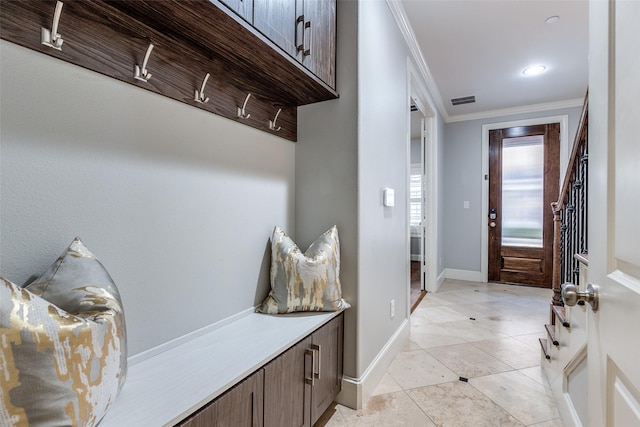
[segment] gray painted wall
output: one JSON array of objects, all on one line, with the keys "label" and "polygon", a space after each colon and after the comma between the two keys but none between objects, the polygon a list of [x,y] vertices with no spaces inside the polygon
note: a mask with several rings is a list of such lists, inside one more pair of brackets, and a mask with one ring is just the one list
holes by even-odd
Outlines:
[{"label": "gray painted wall", "polygon": [[21,285],[45,270],[78,234],[109,270],[123,295],[131,356],[254,306],[267,295],[269,279],[269,239],[275,224],[294,234],[294,200],[295,144],[287,141],[15,45],[1,41],[1,76],[0,275]]},{"label": "gray painted wall", "polygon": [[[568,125],[569,145],[573,142],[582,107],[574,107],[565,109],[460,122],[449,123],[445,125],[445,138],[443,158],[443,190],[442,207],[447,216],[443,220],[443,246],[444,263],[446,268],[479,272],[481,268],[481,231],[482,171],[481,147],[482,143],[482,125],[542,117],[568,115],[569,121]],[[463,209],[463,201],[469,201],[469,209]]]}]

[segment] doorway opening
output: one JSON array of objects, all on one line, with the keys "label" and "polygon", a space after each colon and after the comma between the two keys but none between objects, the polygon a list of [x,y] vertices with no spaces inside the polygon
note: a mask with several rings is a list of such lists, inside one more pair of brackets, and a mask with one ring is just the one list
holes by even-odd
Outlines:
[{"label": "doorway opening", "polygon": [[426,294],[425,283],[427,266],[425,252],[426,227],[425,150],[425,117],[423,113],[412,98],[410,110],[410,153],[409,178],[408,219],[410,227],[410,299],[411,313],[417,307]]},{"label": "doorway opening", "polygon": [[488,228],[488,281],[547,287],[551,287],[553,264],[553,217],[550,205],[557,199],[559,190],[560,138],[560,123],[494,129],[489,132],[489,207],[487,224]]}]

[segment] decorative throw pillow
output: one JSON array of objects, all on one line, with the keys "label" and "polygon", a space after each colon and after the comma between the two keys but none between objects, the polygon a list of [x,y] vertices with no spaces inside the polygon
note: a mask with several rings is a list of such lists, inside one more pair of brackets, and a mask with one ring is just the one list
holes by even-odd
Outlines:
[{"label": "decorative throw pillow", "polygon": [[336,311],[348,308],[349,304],[342,299],[341,287],[339,278],[340,262],[340,252],[337,226],[334,226],[313,242],[303,254],[298,247],[284,231],[278,227],[274,229],[271,241],[272,256],[271,269],[271,290],[268,296],[256,311],[271,314],[303,311]]},{"label": "decorative throw pillow", "polygon": [[126,375],[126,337],[124,313],[118,291],[107,271],[77,237],[62,256],[58,258],[45,274],[27,287],[22,288],[0,277],[0,364],[2,368],[0,378],[0,426],[94,426],[101,420],[123,386]]}]

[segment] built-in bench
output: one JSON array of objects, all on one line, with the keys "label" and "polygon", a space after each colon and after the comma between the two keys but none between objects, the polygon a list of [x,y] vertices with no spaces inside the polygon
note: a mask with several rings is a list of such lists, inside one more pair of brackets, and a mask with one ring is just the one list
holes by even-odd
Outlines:
[{"label": "built-in bench", "polygon": [[[218,397],[336,317],[341,312],[321,313],[300,313],[284,315],[269,315],[246,312],[231,321],[219,324],[192,334],[160,351],[151,351],[131,359],[126,382],[120,394],[100,424],[101,427],[146,426],[172,426],[185,419]],[[340,347],[340,365],[341,369],[342,352]]]}]

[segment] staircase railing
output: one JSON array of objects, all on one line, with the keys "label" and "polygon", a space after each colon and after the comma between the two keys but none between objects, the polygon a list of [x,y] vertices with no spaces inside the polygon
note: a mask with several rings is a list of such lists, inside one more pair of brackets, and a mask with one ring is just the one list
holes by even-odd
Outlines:
[{"label": "staircase railing", "polygon": [[554,250],[552,287],[554,292],[552,305],[563,305],[561,298],[561,285],[567,281],[579,286],[579,257],[588,255],[587,240],[587,205],[588,163],[588,91],[584,103],[580,121],[574,141],[565,176],[557,202],[551,203],[554,216]]}]

